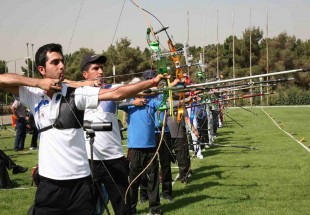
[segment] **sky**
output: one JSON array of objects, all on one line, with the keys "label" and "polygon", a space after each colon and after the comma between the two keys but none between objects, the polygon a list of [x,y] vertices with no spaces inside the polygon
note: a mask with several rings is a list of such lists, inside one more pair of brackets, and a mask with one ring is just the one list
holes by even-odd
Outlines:
[{"label": "sky", "polygon": [[[48,43],[61,43],[65,54],[72,53],[82,47],[94,49],[98,54],[122,38],[127,37],[131,42],[133,48],[139,46],[142,50],[148,46],[145,37],[147,25],[145,14],[128,0],[106,0],[0,0],[0,60],[8,61],[9,72],[15,73],[15,63],[18,74],[20,66],[25,66],[24,58],[35,53],[39,47]],[[304,41],[310,39],[310,0],[176,0],[135,0],[139,5],[154,14],[165,26],[169,26],[168,33],[173,36],[174,41],[180,43],[188,42],[190,46],[202,46],[210,44],[222,43],[230,35],[234,35],[240,38],[245,29],[251,26],[260,27],[264,32],[264,37],[267,37],[266,29],[267,23],[267,10],[268,12],[268,37],[272,38],[283,32],[296,37]],[[161,29],[159,23],[148,14],[148,20],[155,30]],[[165,34],[159,34],[159,41],[165,45],[167,40]],[[27,53],[27,43],[29,44]]]}]

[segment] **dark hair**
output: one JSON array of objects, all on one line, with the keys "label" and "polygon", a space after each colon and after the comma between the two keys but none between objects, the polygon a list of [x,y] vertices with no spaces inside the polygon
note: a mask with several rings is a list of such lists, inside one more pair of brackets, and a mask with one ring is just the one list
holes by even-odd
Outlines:
[{"label": "dark hair", "polygon": [[87,63],[84,67],[84,68],[82,72],[84,71],[88,71],[92,63],[93,65],[94,62],[91,63]]},{"label": "dark hair", "polygon": [[52,44],[47,44],[43,46],[38,49],[35,55],[35,62],[37,67],[40,66],[46,67],[46,60],[47,62],[46,56],[47,52],[55,52],[60,53],[63,57],[62,46],[60,44],[50,43]]}]

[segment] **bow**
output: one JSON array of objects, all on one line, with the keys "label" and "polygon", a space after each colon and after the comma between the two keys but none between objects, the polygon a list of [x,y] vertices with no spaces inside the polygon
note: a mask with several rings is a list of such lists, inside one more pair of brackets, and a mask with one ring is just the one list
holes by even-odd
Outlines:
[{"label": "bow", "polygon": [[[165,57],[170,56],[174,62],[176,78],[183,81],[184,76],[184,72],[181,66],[181,62],[179,56],[179,55],[183,53],[183,50],[177,50],[172,41],[167,31],[168,27],[163,25],[161,21],[154,15],[150,12],[140,6],[133,0],[130,1],[143,12],[145,12],[149,14],[153,17],[158,21],[162,28],[155,32],[149,22],[146,15],[145,15],[148,25],[147,34],[147,38],[148,44],[150,48],[153,52],[152,59],[157,61],[157,65],[159,73],[167,73],[168,69],[167,70],[167,65]],[[157,34],[164,31],[166,34],[168,39],[167,43],[170,51],[163,53],[159,47],[160,43],[156,36]],[[185,105],[184,101],[185,97],[185,93],[180,91],[179,96],[179,101],[177,119],[179,123],[183,114],[184,109]],[[168,95],[164,94],[162,104],[160,110],[164,110],[168,108],[165,106]],[[151,33],[154,39],[152,42],[150,39],[150,35]],[[172,93],[173,92],[169,91],[169,97],[172,98]],[[184,84],[179,84],[178,88],[184,86]],[[167,82],[168,87],[170,85],[169,80]],[[171,113],[172,117],[174,115]]]}]

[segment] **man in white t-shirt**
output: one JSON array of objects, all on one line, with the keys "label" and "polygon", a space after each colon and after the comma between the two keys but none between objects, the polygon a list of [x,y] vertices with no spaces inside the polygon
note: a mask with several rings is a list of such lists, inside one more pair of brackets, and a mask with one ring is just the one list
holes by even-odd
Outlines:
[{"label": "man in white t-shirt", "polygon": [[19,97],[20,102],[28,108],[33,113],[36,125],[40,132],[39,167],[40,183],[37,190],[35,198],[35,214],[56,215],[64,214],[87,215],[93,214],[95,208],[95,204],[90,174],[90,169],[87,156],[85,144],[83,126],[84,109],[95,108],[98,106],[98,101],[107,100],[120,100],[132,97],[139,92],[152,86],[163,78],[161,74],[152,80],[140,82],[132,85],[123,86],[112,90],[108,89],[101,89],[93,87],[80,87],[76,89],[69,87],[62,82],[65,73],[64,58],[61,45],[57,44],[48,44],[39,48],[35,56],[36,65],[43,79],[31,78],[14,74],[0,74],[0,88],[11,93]]},{"label": "man in white t-shirt", "polygon": [[13,114],[16,118],[16,134],[14,146],[14,151],[20,151],[24,150],[24,146],[26,137],[27,130],[26,125],[26,117],[25,108],[19,101],[15,100],[14,101],[11,107],[11,109]]},{"label": "man in white t-shirt", "polygon": [[[112,122],[112,131],[103,131],[95,132],[95,136],[93,146],[93,167],[92,172],[93,179],[96,185],[95,189],[103,183],[108,193],[114,212],[114,214],[119,215],[131,214],[131,209],[130,196],[128,196],[125,203],[125,196],[126,190],[129,185],[128,179],[129,169],[128,162],[124,155],[123,147],[118,124],[117,109],[117,103],[114,101],[100,101],[96,109],[86,109],[85,111],[84,120],[95,123],[100,122]],[[103,77],[103,65],[108,59],[102,55],[86,55],[83,59],[80,67],[82,74],[86,80],[91,81],[96,80],[101,81]],[[91,153],[89,139],[86,139],[86,147],[88,154],[88,158],[91,164]],[[109,89],[117,87],[117,85],[111,85],[103,83],[100,83],[101,88]]]}]

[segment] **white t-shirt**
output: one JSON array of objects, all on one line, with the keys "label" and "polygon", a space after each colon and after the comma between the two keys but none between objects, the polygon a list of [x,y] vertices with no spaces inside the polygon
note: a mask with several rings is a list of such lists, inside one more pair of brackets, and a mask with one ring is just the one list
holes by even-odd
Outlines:
[{"label": "white t-shirt", "polygon": [[[197,142],[198,140],[197,136],[194,133],[191,128],[191,126],[195,126],[193,127],[197,129],[198,125],[196,114],[194,114],[194,116],[193,120],[192,125],[190,125],[186,124],[186,128],[189,132],[190,130],[191,136],[193,141]],[[189,117],[191,117],[192,108],[191,110],[191,108],[187,108],[187,112]],[[194,106],[193,108],[195,108]]]},{"label": "white t-shirt", "polygon": [[[90,175],[90,170],[85,145],[84,133],[83,128],[75,129],[76,128],[59,130],[60,129],[52,128],[48,130],[40,133],[39,164],[39,175],[56,180],[66,180],[82,178]],[[21,103],[28,107],[33,114],[36,124],[39,129],[52,125],[58,117],[61,98],[60,94],[66,95],[67,90],[67,86],[63,84],[62,92],[55,92],[52,98],[48,97],[42,89],[29,87],[19,87],[19,95]],[[99,89],[92,87],[82,87],[75,90],[75,101],[76,107],[80,110],[84,110],[87,108],[96,108],[98,105],[98,97]]]},{"label": "white t-shirt", "polygon": [[[96,109],[89,109],[85,110],[84,119],[92,122],[112,122],[112,131],[96,131],[94,140],[93,149],[93,160],[107,160],[116,159],[124,156],[123,148],[120,133],[118,122],[117,111],[117,103],[113,101],[101,101]],[[86,147],[89,160],[91,157],[91,155],[89,139],[86,139]],[[112,88],[116,87],[114,84]]]},{"label": "white t-shirt", "polygon": [[21,105],[20,101],[16,100],[15,100],[13,104],[12,105],[12,106],[15,110],[18,117],[24,118],[26,117],[25,108],[23,105]]}]

